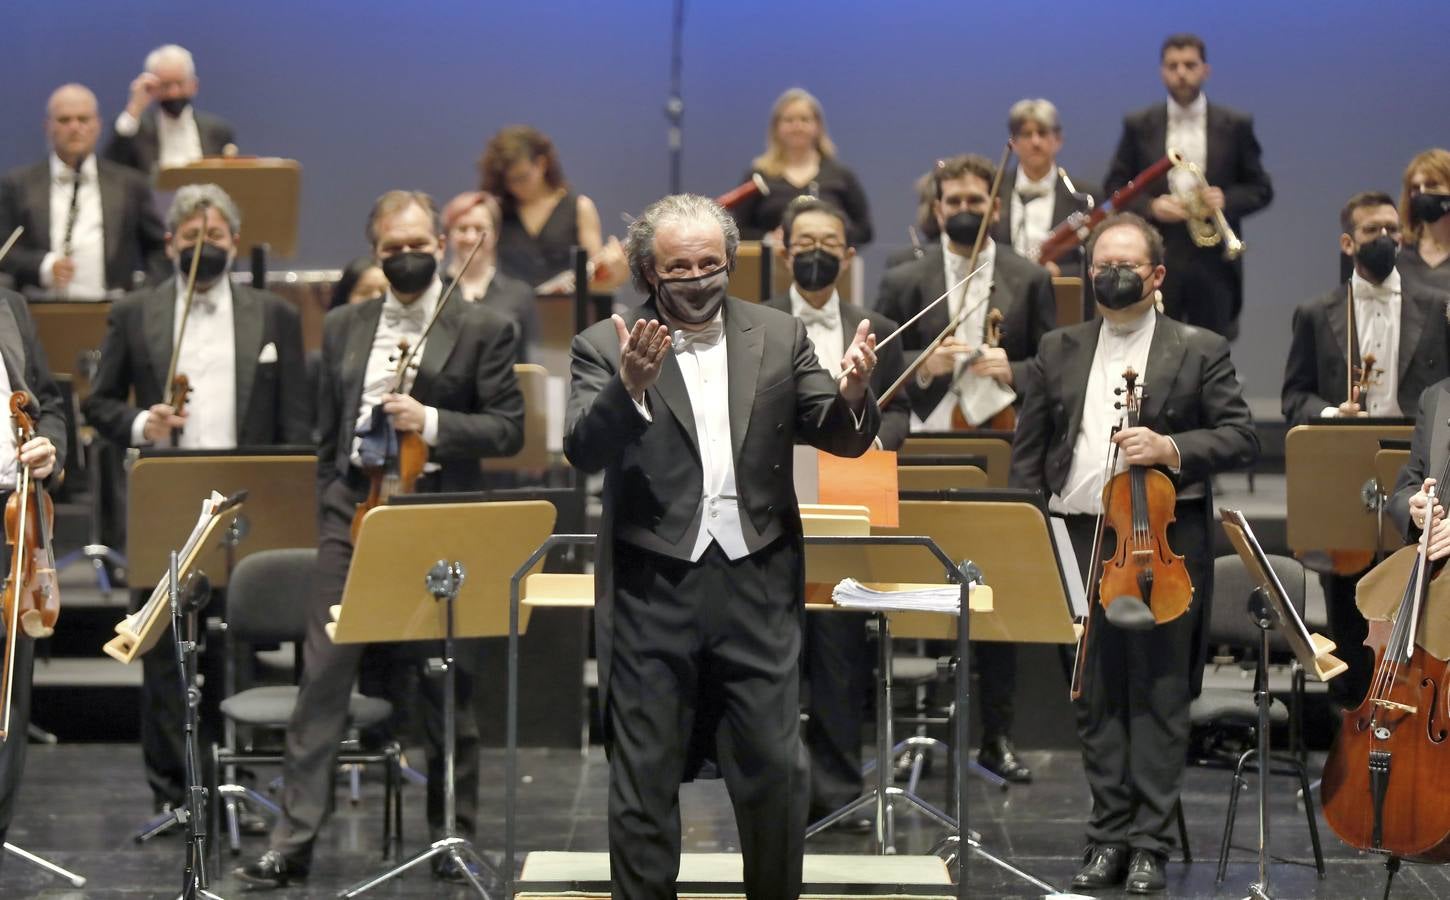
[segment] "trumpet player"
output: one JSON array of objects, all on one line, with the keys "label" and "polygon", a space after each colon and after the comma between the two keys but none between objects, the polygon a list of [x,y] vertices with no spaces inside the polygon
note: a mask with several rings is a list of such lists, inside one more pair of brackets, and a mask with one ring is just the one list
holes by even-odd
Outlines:
[{"label": "trumpet player", "polygon": [[1160,73],[1169,97],[1163,102],[1125,116],[1123,131],[1103,188],[1108,196],[1171,149],[1198,168],[1201,177],[1182,164],[1142,193],[1126,207],[1148,218],[1164,234],[1167,276],[1162,289],[1166,314],[1181,321],[1207,328],[1232,339],[1236,336],[1242,303],[1242,264],[1236,259],[1225,259],[1226,248],[1237,243],[1243,218],[1266,207],[1274,197],[1271,181],[1261,162],[1261,149],[1249,114],[1208,102],[1202,88],[1211,71],[1203,40],[1194,34],[1174,34],[1165,39],[1160,50]]}]

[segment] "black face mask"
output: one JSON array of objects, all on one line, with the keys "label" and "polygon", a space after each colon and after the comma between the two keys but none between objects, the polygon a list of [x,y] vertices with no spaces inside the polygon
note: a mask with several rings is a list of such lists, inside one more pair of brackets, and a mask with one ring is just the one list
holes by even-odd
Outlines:
[{"label": "black face mask", "polygon": [[1399,249],[1399,241],[1387,234],[1382,234],[1368,242],[1361,245],[1356,249],[1355,259],[1375,283],[1382,282],[1394,269]]},{"label": "black face mask", "polygon": [[1450,213],[1450,194],[1442,194],[1421,192],[1413,195],[1410,201],[1410,210],[1413,217],[1416,221],[1428,224],[1436,222]]},{"label": "black face mask", "polygon": [[796,254],[793,258],[792,269],[794,280],[803,289],[809,291],[817,291],[834,284],[840,272],[841,259],[820,247],[809,252]]},{"label": "black face mask", "polygon": [[[228,251],[214,244],[204,242],[199,245],[200,249],[200,257],[197,263],[196,280],[197,284],[209,284],[226,272],[230,264],[230,255]],[[183,285],[190,274],[194,247],[185,247],[178,250],[177,267]]]},{"label": "black face mask", "polygon": [[1133,269],[1126,266],[1112,266],[1103,269],[1094,275],[1091,282],[1093,293],[1097,302],[1109,309],[1120,310],[1131,306],[1144,298],[1144,282],[1140,275]]},{"label": "black face mask", "polygon": [[693,325],[703,324],[714,317],[723,303],[728,293],[728,270],[723,267],[718,270],[700,275],[686,278],[660,279],[654,291],[664,311],[681,323]]},{"label": "black face mask", "polygon": [[420,293],[429,286],[435,275],[438,263],[436,257],[431,253],[420,251],[404,251],[391,256],[381,261],[381,269],[395,293],[409,295]]},{"label": "black face mask", "polygon": [[190,98],[186,97],[160,99],[157,104],[167,115],[173,118],[178,118],[190,103]]},{"label": "black face mask", "polygon": [[979,213],[965,210],[955,213],[946,219],[944,229],[951,241],[959,245],[968,246],[974,245],[983,222],[983,216]]}]

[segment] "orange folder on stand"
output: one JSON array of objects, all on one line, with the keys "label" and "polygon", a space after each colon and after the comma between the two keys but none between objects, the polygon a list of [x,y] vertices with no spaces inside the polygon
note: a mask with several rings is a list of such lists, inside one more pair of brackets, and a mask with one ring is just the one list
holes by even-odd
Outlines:
[{"label": "orange folder on stand", "polygon": [[899,520],[899,496],[897,476],[897,454],[893,451],[869,450],[859,458],[840,457],[806,446],[797,446],[795,450],[795,483],[798,502],[805,504],[864,506],[869,510],[872,527],[897,527]]}]

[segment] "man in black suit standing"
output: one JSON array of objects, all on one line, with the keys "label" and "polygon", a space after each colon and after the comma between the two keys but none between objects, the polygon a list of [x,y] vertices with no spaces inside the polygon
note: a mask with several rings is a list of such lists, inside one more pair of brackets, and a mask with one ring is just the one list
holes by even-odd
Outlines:
[{"label": "man in black suit standing", "polygon": [[[33,477],[46,481],[62,469],[66,448],[65,401],[51,374],[24,298],[11,290],[0,290],[0,402],[8,415],[10,396],[17,391],[27,391],[33,400],[27,410],[35,422],[35,437],[17,448],[13,428],[0,428],[0,507],[16,488],[19,466],[27,466]],[[17,632],[9,717],[9,737],[0,747],[0,843],[4,842],[14,815],[27,751],[34,652],[34,640],[23,627]],[[0,568],[9,572],[12,548],[7,544],[0,546]]]},{"label": "man in black suit standing", "polygon": [[[481,458],[516,454],[523,441],[523,399],[515,378],[516,328],[492,309],[453,298],[438,312],[443,289],[438,273],[444,245],[432,199],[424,193],[397,190],[384,193],[373,206],[367,229],[374,255],[391,285],[385,296],[337,307],[325,319],[318,399],[319,550],[316,592],[309,607],[300,694],[287,731],[281,815],[271,835],[271,849],[234,873],[253,887],[276,888],[307,878],[315,839],[331,811],[338,752],[346,731],[350,697],[364,645],[334,643],[326,632],[331,606],[340,603],[353,553],[351,524],[357,504],[367,499],[370,479],[363,467],[377,408],[384,412],[385,427],[419,434],[430,449],[430,461],[416,487],[417,492],[458,492],[482,490]],[[474,825],[478,785],[478,734],[472,715],[458,718],[456,772],[458,830],[468,836]],[[430,752],[427,815],[436,837],[442,828],[445,775],[440,753]],[[395,393],[397,349],[402,339],[415,349],[435,312],[438,324],[428,335],[406,393]],[[440,722],[443,699],[438,679],[420,679],[427,722]],[[458,672],[457,699],[460,710],[471,708],[472,677],[465,667]],[[455,880],[464,876],[448,856],[437,856],[433,862],[434,875]]]},{"label": "man in black suit standing", "polygon": [[[1186,614],[1158,626],[1129,617],[1107,616],[1093,595],[1085,690],[1075,707],[1084,766],[1093,800],[1085,865],[1073,881],[1074,889],[1094,889],[1126,884],[1130,894],[1164,890],[1164,861],[1174,842],[1174,816],[1186,762],[1190,703],[1201,681],[1213,563],[1209,479],[1212,474],[1248,465],[1258,456],[1258,440],[1223,337],[1183,324],[1155,311],[1156,293],[1165,278],[1163,240],[1152,226],[1134,214],[1120,212],[1103,220],[1088,242],[1092,290],[1101,318],[1060,329],[1045,337],[1034,360],[1034,387],[1021,410],[1012,453],[1012,484],[1046,493],[1050,511],[1065,518],[1074,548],[1085,572],[1102,503],[1105,463],[1111,445],[1117,445],[1119,466],[1150,466],[1170,476],[1177,488],[1176,519],[1166,531],[1171,547],[1185,557],[1196,599]],[[1144,394],[1139,426],[1112,431],[1122,415],[1118,390],[1129,367],[1140,375]]]},{"label": "man in black suit standing", "polygon": [[[174,277],[157,286],[132,293],[113,306],[92,391],[83,406],[87,421],[118,448],[174,444],[182,448],[227,450],[236,447],[311,443],[311,402],[307,390],[300,318],[294,307],[278,296],[231,283],[228,277],[240,232],[240,216],[229,196],[216,185],[192,185],[177,191],[166,221],[167,254],[175,265]],[[156,809],[179,806],[185,799],[184,712],[178,692],[175,656],[164,651],[144,654],[141,714],[143,755]],[[171,388],[165,382],[181,318],[192,254],[199,252],[195,298],[180,341],[177,372],[187,376],[192,391],[180,416],[171,404]],[[204,668],[221,684],[222,654],[217,646],[201,657]],[[217,691],[207,691],[206,727],[214,726]],[[136,591],[132,604],[143,603],[148,594]]]},{"label": "man in black suit standing", "polygon": [[[1450,375],[1450,327],[1446,318],[1450,296],[1420,285],[1403,284],[1395,263],[1400,243],[1401,222],[1391,196],[1380,192],[1362,192],[1351,197],[1341,212],[1340,250],[1356,263],[1350,280],[1295,310],[1282,394],[1283,415],[1290,426],[1341,416],[1407,417],[1417,409],[1420,395],[1429,386]],[[1356,604],[1356,585],[1365,572],[1337,573],[1319,566],[1333,637],[1349,670],[1330,683],[1336,699],[1347,708],[1357,706],[1368,688],[1374,657],[1363,644],[1369,629]],[[1350,370],[1362,374],[1365,360],[1374,358],[1365,392],[1349,396]],[[1348,291],[1353,290],[1353,319],[1348,309]],[[1346,360],[1346,347],[1354,355]]]},{"label": "man in black suit standing", "polygon": [[[1036,262],[1041,244],[1056,226],[1075,212],[1085,212],[1091,209],[1095,187],[1084,182],[1074,182],[1056,161],[1063,145],[1062,129],[1057,107],[1046,99],[1023,99],[1010,107],[1008,123],[1012,147],[1017,161],[1008,167],[1000,188],[1001,214],[992,227],[992,236],[1000,244],[1010,244],[1017,254]],[[1083,259],[1080,247],[1075,247],[1044,265],[1053,276],[1078,274]]]},{"label": "man in black suit standing", "polygon": [[112,137],[106,149],[107,158],[137,170],[150,180],[160,168],[186,165],[203,157],[235,152],[235,136],[232,126],[220,117],[195,109],[193,103],[199,84],[192,55],[185,48],[169,43],[154,50],[146,57],[144,71],[131,82],[127,105],[115,120]]},{"label": "man in black suit standing", "polygon": [[95,94],[81,84],[66,84],[55,90],[48,100],[45,129],[52,152],[48,160],[12,170],[0,180],[0,235],[7,237],[17,225],[26,229],[0,267],[14,279],[17,288],[27,288],[75,299],[98,299],[110,292],[131,290],[136,271],[145,272],[153,281],[163,279],[170,268],[165,255],[164,227],[154,208],[146,180],[129,169],[108,160],[98,160],[94,153],[101,126]]},{"label": "man in black suit standing", "polygon": [[[954,286],[949,298],[931,309],[904,333],[900,344],[908,360],[914,359],[964,306],[969,310],[963,323],[918,370],[907,386],[912,412],[911,430],[952,430],[954,410],[973,411],[965,420],[974,425],[1031,392],[1028,364],[1041,337],[1056,325],[1056,303],[1048,270],[1016,254],[1009,244],[989,239],[984,244],[977,264],[985,267],[963,287],[956,284],[969,273],[970,253],[983,218],[997,219],[1002,203],[990,195],[996,167],[979,155],[960,155],[940,162],[934,172],[935,191],[934,214],[943,234],[940,245],[928,247],[921,258],[888,270],[881,283],[875,308],[891,320],[905,323]],[[1012,740],[1016,662],[1015,648],[1009,643],[982,642],[973,646],[982,677],[982,740],[978,763],[1009,781],[1030,782],[1032,772],[1017,756]],[[997,347],[983,345],[989,311],[1002,312],[1002,339]],[[987,415],[981,415],[983,402],[989,403]]]},{"label": "man in black suit standing", "polygon": [[[1175,34],[1164,40],[1160,53],[1160,70],[1169,99],[1126,116],[1123,131],[1103,188],[1110,195],[1173,148],[1198,165],[1211,186],[1202,195],[1209,208],[1221,209],[1234,232],[1242,237],[1242,219],[1268,206],[1274,196],[1271,181],[1261,162],[1261,151],[1250,115],[1208,101],[1201,90],[1210,73],[1204,42],[1194,34]],[[1236,336],[1243,297],[1241,260],[1225,261],[1222,246],[1197,247],[1186,228],[1183,196],[1198,190],[1197,182],[1186,172],[1172,169],[1167,178],[1156,181],[1125,207],[1155,223],[1165,238],[1167,278],[1162,288],[1166,315],[1185,323],[1199,325],[1232,339]]]},{"label": "man in black suit standing", "polygon": [[[867,614],[835,613],[806,615],[804,626],[804,674],[809,687],[807,703],[808,718],[804,738],[811,762],[809,820],[818,820],[862,794],[861,743],[863,703],[872,669],[866,631]],[[835,286],[856,255],[847,242],[846,215],[826,201],[803,196],[788,207],[782,221],[785,260],[794,278],[789,291],[764,305],[790,313],[804,324],[821,366],[829,372],[840,371],[840,359],[849,348],[856,322],[869,319],[871,332],[881,340],[898,329],[894,321],[841,299]],[[881,450],[899,450],[909,431],[909,401],[902,390],[881,413],[881,424],[875,443]],[[899,342],[882,348],[870,383],[874,394],[880,398],[905,368]],[[869,819],[851,822],[855,828],[869,827]]]},{"label": "man in black suit standing", "polygon": [[629,228],[628,258],[635,285],[650,296],[644,304],[575,337],[564,449],[572,464],[586,473],[605,472],[602,519],[596,560],[596,636],[606,737],[610,745],[610,851],[614,897],[634,900],[674,898],[680,851],[678,789],[707,751],[717,758],[736,812],[748,898],[795,898],[800,892],[806,809],[798,714],[800,622],[804,580],[801,528],[792,477],[792,447],[798,440],[840,455],[855,456],[869,448],[881,421],[868,383],[876,359],[869,321],[858,322],[837,378],[821,368],[802,323],[779,311],[726,297],[728,275],[740,240],[731,214],[705,197],[674,194],[651,205]]},{"label": "man in black suit standing", "polygon": [[1446,518],[1445,486],[1437,481],[1445,467],[1447,454],[1450,450],[1450,380],[1441,380],[1425,389],[1419,399],[1414,431],[1412,435],[1410,460],[1401,470],[1387,509],[1398,530],[1410,544],[1421,538],[1429,510],[1428,489],[1436,485],[1437,495],[1433,517],[1433,529],[1428,550],[1430,561],[1438,561],[1450,556],[1450,521]]}]

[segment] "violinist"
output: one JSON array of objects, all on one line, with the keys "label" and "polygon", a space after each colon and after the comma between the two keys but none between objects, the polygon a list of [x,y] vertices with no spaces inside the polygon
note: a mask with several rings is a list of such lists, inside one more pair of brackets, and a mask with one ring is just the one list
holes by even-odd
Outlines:
[{"label": "violinist", "polygon": [[[1031,364],[1034,385],[1021,410],[1013,446],[1011,484],[1045,492],[1051,512],[1064,517],[1082,569],[1085,573],[1102,505],[1105,465],[1114,444],[1121,465],[1151,467],[1168,475],[1176,488],[1176,504],[1158,515],[1175,519],[1165,530],[1171,549],[1185,558],[1195,593],[1187,614],[1144,631],[1121,628],[1109,622],[1092,592],[1085,691],[1074,704],[1084,766],[1093,801],[1084,864],[1072,883],[1075,890],[1126,886],[1129,893],[1153,893],[1165,889],[1164,862],[1174,842],[1175,812],[1186,762],[1190,702],[1201,682],[1212,571],[1210,475],[1250,464],[1260,452],[1251,417],[1223,337],[1167,318],[1156,310],[1157,293],[1165,276],[1162,237],[1137,215],[1122,213],[1107,217],[1089,238],[1090,290],[1101,317],[1047,334]],[[1115,431],[1125,369],[1140,373],[1144,396],[1138,426]],[[1101,556],[1109,558],[1110,531]]]},{"label": "violinist", "polygon": [[[913,430],[949,430],[959,391],[970,388],[971,380],[961,374],[958,358],[983,345],[989,309],[999,309],[1004,316],[1002,346],[986,348],[970,368],[971,376],[993,379],[1023,395],[1026,366],[1041,336],[1056,325],[1056,308],[1049,272],[1016,254],[1008,244],[987,240],[976,262],[984,269],[924,316],[903,335],[903,350],[908,360],[928,345],[966,304],[970,311],[961,327],[938,348],[908,384]],[[881,282],[876,307],[886,317],[899,322],[907,321],[967,275],[972,249],[983,220],[996,221],[1001,203],[990,196],[996,166],[979,155],[961,155],[939,162],[934,172],[933,215],[942,232],[940,245],[927,247],[921,258],[888,269]]]},{"label": "violinist", "polygon": [[[349,694],[358,674],[363,645],[334,643],[326,632],[331,606],[340,603],[353,551],[351,527],[357,505],[369,496],[370,478],[362,467],[360,427],[372,422],[374,407],[382,407],[393,430],[418,433],[428,448],[428,461],[412,492],[477,491],[483,487],[479,459],[516,453],[523,441],[523,401],[513,370],[517,355],[516,328],[489,306],[450,298],[445,305],[439,272],[444,245],[432,199],[424,193],[397,190],[384,193],[374,204],[366,229],[374,254],[389,283],[387,295],[332,309],[325,320],[318,400],[319,545],[316,590],[310,605],[299,698],[287,730],[280,817],[270,836],[271,848],[235,873],[253,887],[276,888],[308,877],[314,840],[331,812],[337,754],[346,731]],[[472,715],[458,718],[457,823],[460,834],[472,834],[478,787],[478,732]],[[444,778],[442,754],[429,746],[427,818],[436,838],[442,835]],[[437,679],[422,678],[424,729],[441,734],[443,700]],[[472,676],[464,665],[458,677],[458,708],[470,710]],[[463,877],[446,855],[434,859],[434,875],[451,879]],[[404,340],[414,350],[415,369],[398,373]],[[417,347],[435,314],[438,323]]]},{"label": "violinist", "polygon": [[[181,448],[227,450],[242,446],[311,444],[311,409],[299,316],[293,305],[273,294],[229,282],[241,228],[240,214],[230,197],[215,184],[185,186],[176,193],[166,218],[166,247],[176,277],[128,295],[113,305],[92,390],[83,407],[87,422],[118,449],[175,444]],[[185,802],[184,709],[177,690],[176,657],[162,649],[144,655],[141,718],[143,756],[156,812]],[[177,373],[186,375],[190,388],[184,409],[178,414],[166,375],[174,355]],[[200,665],[212,684],[222,684],[222,654],[218,650],[202,654]],[[202,717],[203,737],[217,722],[218,691],[205,691]],[[190,263],[195,252],[200,253],[190,312],[186,308]],[[135,608],[149,597],[148,591],[132,591]],[[158,573],[136,573],[137,578],[160,577]]]},{"label": "violinist", "polygon": [[[1391,196],[1378,192],[1360,192],[1349,199],[1340,213],[1340,249],[1355,260],[1350,280],[1295,310],[1282,394],[1283,413],[1290,426],[1328,418],[1355,416],[1395,417],[1412,415],[1425,388],[1450,375],[1450,328],[1444,315],[1448,297],[1420,284],[1403,283],[1397,266],[1402,223]],[[1372,560],[1354,571],[1321,573],[1332,636],[1349,671],[1330,681],[1330,690],[1342,705],[1354,708],[1365,695],[1374,661],[1364,644],[1368,627],[1356,604],[1356,586]],[[1373,358],[1367,373],[1363,362]]]},{"label": "violinist", "polygon": [[[54,381],[23,296],[11,291],[0,290],[0,398],[4,404],[7,420],[0,429],[0,502],[9,498],[16,487],[18,466],[28,466],[33,477],[45,480],[60,472],[66,447],[65,406],[61,392]],[[34,646],[33,640],[22,633],[17,633],[10,713],[10,734],[14,736],[0,744],[0,843],[3,843],[13,816],[26,756]],[[27,391],[36,402],[29,411],[35,422],[35,436],[17,449],[14,431],[8,419],[9,400],[13,391]],[[7,573],[10,568],[12,548],[7,544],[0,555]]]}]

